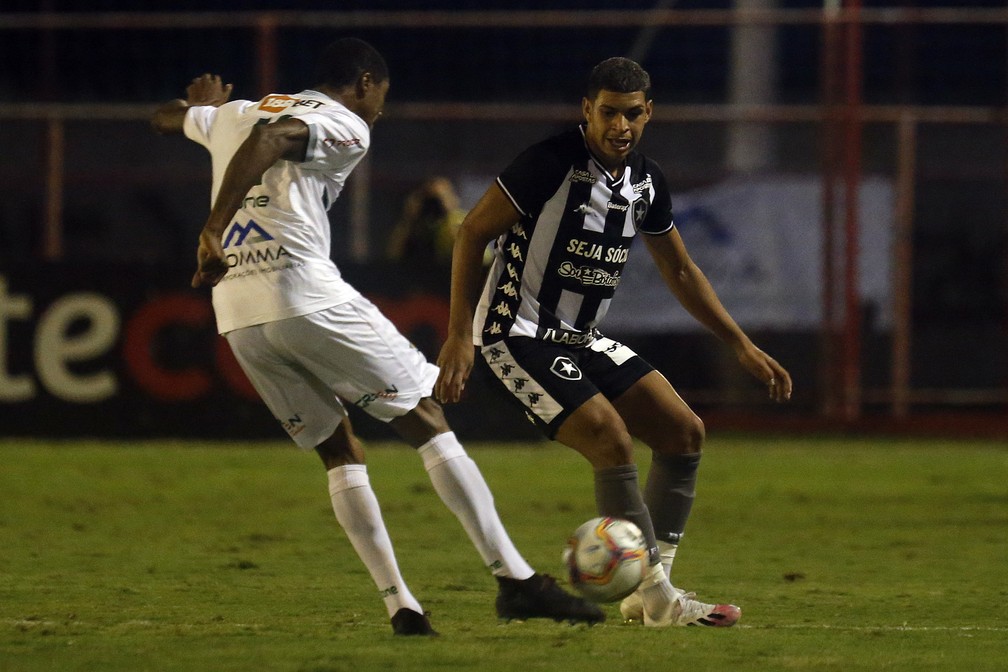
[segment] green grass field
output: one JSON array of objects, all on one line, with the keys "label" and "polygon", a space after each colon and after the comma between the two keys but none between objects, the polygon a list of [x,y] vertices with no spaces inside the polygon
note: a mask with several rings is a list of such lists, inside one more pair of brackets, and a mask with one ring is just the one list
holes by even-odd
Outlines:
[{"label": "green grass field", "polygon": [[[320,461],[284,443],[257,445],[0,441],[0,671],[198,671],[557,670],[1008,670],[1008,446],[991,442],[712,436],[708,439],[697,503],[674,570],[674,582],[708,600],[731,600],[744,608],[740,626],[726,630],[695,628],[655,631],[622,624],[615,604],[607,607],[609,622],[592,628],[550,622],[498,623],[493,611],[495,584],[458,525],[436,497],[414,452],[398,445],[369,445],[369,469],[406,578],[443,636],[436,639],[394,638],[375,588],[332,516]],[[549,444],[479,445],[469,447],[495,493],[499,511],[520,549],[538,569],[558,575],[564,536],[594,513],[589,467],[571,451]]]}]

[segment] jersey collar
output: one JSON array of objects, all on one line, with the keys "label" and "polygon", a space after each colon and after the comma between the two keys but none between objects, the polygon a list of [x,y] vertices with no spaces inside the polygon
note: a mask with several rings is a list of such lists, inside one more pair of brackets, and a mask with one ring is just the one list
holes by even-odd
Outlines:
[{"label": "jersey collar", "polygon": [[623,168],[619,178],[613,178],[611,174],[601,161],[595,155],[588,144],[585,134],[585,124],[581,122],[578,126],[586,150],[592,161],[606,178],[607,182],[610,186],[616,186],[620,184],[625,180],[627,173],[627,163],[624,159]]},{"label": "jersey collar", "polygon": [[312,97],[325,99],[326,101],[339,102],[325,94],[319,91],[312,89],[306,89],[301,92],[301,95],[306,95]]}]

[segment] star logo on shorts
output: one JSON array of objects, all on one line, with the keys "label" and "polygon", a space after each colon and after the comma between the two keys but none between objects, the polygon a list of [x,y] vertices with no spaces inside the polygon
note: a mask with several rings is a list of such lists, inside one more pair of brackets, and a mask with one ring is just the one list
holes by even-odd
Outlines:
[{"label": "star logo on shorts", "polygon": [[563,356],[558,356],[554,361],[550,368],[553,373],[559,377],[568,380],[574,381],[582,379],[582,373],[575,363],[569,357]]}]

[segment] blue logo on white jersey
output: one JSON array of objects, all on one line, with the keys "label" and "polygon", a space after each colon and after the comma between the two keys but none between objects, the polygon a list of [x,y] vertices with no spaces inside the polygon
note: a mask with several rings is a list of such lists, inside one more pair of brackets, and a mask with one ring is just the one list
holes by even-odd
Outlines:
[{"label": "blue logo on white jersey", "polygon": [[[239,246],[245,243],[246,239],[251,243],[258,243],[275,239],[253,220],[249,220],[248,224],[243,226],[237,222],[233,223],[223,243],[223,247],[227,248],[231,246],[233,241],[234,246]],[[252,233],[256,234],[249,238]]]}]

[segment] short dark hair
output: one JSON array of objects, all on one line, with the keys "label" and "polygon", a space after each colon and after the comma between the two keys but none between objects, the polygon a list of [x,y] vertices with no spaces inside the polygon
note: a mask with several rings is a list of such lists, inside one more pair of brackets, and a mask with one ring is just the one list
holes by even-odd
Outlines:
[{"label": "short dark hair", "polygon": [[588,79],[587,93],[588,99],[594,99],[601,90],[605,90],[620,93],[632,93],[641,90],[647,98],[651,84],[649,74],[636,62],[628,58],[622,57],[612,57],[601,62],[593,68]]},{"label": "short dark hair", "polygon": [[319,56],[316,64],[314,84],[323,84],[337,89],[354,84],[363,72],[369,72],[378,83],[388,80],[388,67],[382,55],[370,44],[358,38],[341,38],[327,45]]}]

